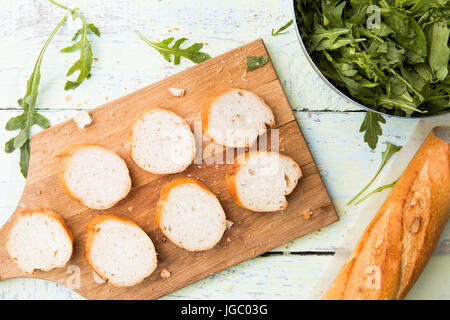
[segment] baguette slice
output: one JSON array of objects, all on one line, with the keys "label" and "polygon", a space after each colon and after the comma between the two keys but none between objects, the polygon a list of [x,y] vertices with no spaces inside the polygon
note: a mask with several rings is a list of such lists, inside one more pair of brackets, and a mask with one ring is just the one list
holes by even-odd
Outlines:
[{"label": "baguette slice", "polygon": [[131,181],[126,163],[115,153],[105,148],[95,145],[82,144],[71,146],[59,155],[60,161],[58,175],[58,181],[63,191],[70,197],[78,201],[83,205],[92,209],[101,210],[110,208],[122,199],[126,197],[131,188]]},{"label": "baguette slice", "polygon": [[149,172],[157,174],[169,174],[184,171],[193,161],[195,154],[195,141],[194,136],[189,126],[186,121],[175,113],[171,111],[159,108],[152,108],[141,114],[137,119],[131,130],[130,139],[131,139],[130,150],[131,157],[136,164],[141,168]]},{"label": "baguette slice", "polygon": [[119,286],[132,286],[139,283],[145,278],[149,276],[157,267],[157,261],[155,248],[149,236],[137,225],[132,221],[123,217],[112,215],[101,215],[91,220],[87,226],[87,232],[85,258],[99,276],[104,280],[108,280],[112,285]]},{"label": "baguette slice", "polygon": [[258,212],[270,212],[284,210],[287,206],[287,201],[285,196],[291,193],[296,186],[298,181],[302,176],[301,170],[297,163],[290,157],[273,152],[265,151],[256,151],[243,154],[237,157],[234,164],[229,167],[226,176],[226,185],[234,201],[240,206],[246,209]]},{"label": "baguette slice", "polygon": [[207,250],[215,246],[221,239],[226,228],[226,219],[224,211],[216,196],[204,185],[198,181],[190,178],[183,177],[177,178],[168,183],[161,191],[160,198],[156,208],[155,220],[162,232],[174,243],[180,247],[190,251],[198,251]]},{"label": "baguette slice", "polygon": [[259,135],[263,135],[267,131],[266,124],[272,128],[275,124],[274,115],[270,107],[258,96],[250,91],[239,89],[226,89],[208,97],[203,104],[202,109],[202,124],[203,132],[209,136],[217,143],[229,147],[249,147],[255,144]]},{"label": "baguette slice", "polygon": [[62,217],[58,214],[50,210],[41,208],[34,209],[25,209],[13,219],[7,233],[6,240],[6,248],[12,260],[27,274],[31,274],[36,270],[48,271],[65,266],[71,257],[73,249],[73,242],[71,232]]}]

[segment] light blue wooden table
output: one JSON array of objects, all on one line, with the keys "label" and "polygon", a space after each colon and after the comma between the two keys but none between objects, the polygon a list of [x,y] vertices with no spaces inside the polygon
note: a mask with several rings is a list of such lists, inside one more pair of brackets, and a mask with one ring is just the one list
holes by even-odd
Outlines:
[{"label": "light blue wooden table", "polygon": [[[191,66],[190,61],[184,61],[177,67],[164,61],[156,51],[145,46],[133,32],[136,28],[151,39],[161,40],[171,36],[188,38],[192,41],[206,43],[204,50],[214,56],[260,37],[264,39],[292,106],[340,217],[339,222],[229,269],[168,295],[163,299],[237,299],[298,299],[307,298],[337,246],[351,227],[357,217],[355,209],[344,205],[373,174],[378,165],[384,140],[403,145],[416,125],[424,125],[416,120],[409,120],[389,118],[383,128],[384,133],[376,150],[370,151],[358,131],[364,111],[342,99],[329,89],[311,68],[301,50],[292,26],[286,35],[271,37],[271,29],[280,27],[291,19],[291,0],[193,0],[189,1],[179,0],[74,1],[64,0],[65,5],[80,7],[85,15],[101,29],[101,38],[92,37],[94,56],[99,60],[94,62],[92,78],[74,91],[63,91],[64,73],[77,58],[75,54],[61,54],[57,50],[68,45],[73,33],[80,25],[70,19],[55,37],[44,58],[38,105],[42,113],[54,124],[74,116],[80,110],[91,109]],[[20,113],[16,100],[23,95],[26,81],[30,74],[40,49],[53,28],[65,13],[45,0],[0,0],[0,128],[3,128],[9,118]],[[450,299],[450,228],[448,225],[439,244],[438,249],[408,298]],[[83,298],[61,285],[46,281],[27,279],[0,281],[0,299],[77,299]],[[1,151],[0,198],[0,224],[4,223],[17,205],[24,183],[18,169],[18,154],[7,155]],[[450,124],[450,115],[440,119],[426,120],[434,124]],[[12,135],[0,129],[0,141],[5,142]]]}]

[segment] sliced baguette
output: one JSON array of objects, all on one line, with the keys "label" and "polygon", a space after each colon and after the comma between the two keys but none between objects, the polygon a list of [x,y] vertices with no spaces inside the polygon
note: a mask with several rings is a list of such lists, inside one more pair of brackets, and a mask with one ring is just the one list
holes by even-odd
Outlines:
[{"label": "sliced baguette", "polygon": [[60,161],[58,175],[58,181],[63,191],[70,197],[78,201],[83,205],[92,209],[101,210],[110,208],[122,199],[126,197],[131,188],[131,181],[126,163],[115,153],[105,148],[95,145],[81,144],[72,146],[65,150],[59,157]]},{"label": "sliced baguette", "polygon": [[226,185],[234,201],[240,206],[249,210],[260,212],[270,212],[284,210],[287,206],[287,201],[285,196],[291,193],[296,186],[298,181],[302,176],[301,170],[297,163],[290,157],[273,152],[263,151],[256,151],[243,154],[237,157],[234,164],[229,167],[226,176]]},{"label": "sliced baguette", "polygon": [[27,274],[31,274],[36,270],[48,271],[65,266],[71,257],[73,249],[73,241],[71,232],[62,217],[58,214],[50,210],[41,208],[34,209],[25,209],[13,219],[7,233],[6,240],[6,246],[8,253],[13,261]]},{"label": "sliced baguette", "polygon": [[151,274],[157,268],[157,263],[156,252],[153,243],[147,234],[137,225],[132,221],[123,217],[112,215],[101,215],[91,220],[87,226],[87,236],[85,246],[85,257],[88,262],[102,279],[116,286],[132,286],[140,282]]},{"label": "sliced baguette", "polygon": [[169,174],[183,171],[190,165],[194,158],[195,154],[195,141],[194,136],[189,126],[186,121],[175,113],[171,111],[159,108],[152,108],[141,114],[137,119],[131,130],[130,137],[130,153],[133,160],[139,167],[149,172],[157,174]]},{"label": "sliced baguette", "polygon": [[197,180],[185,177],[177,178],[168,183],[161,191],[160,198],[156,208],[155,220],[162,232],[174,243],[180,247],[190,251],[200,251],[207,250],[215,246],[221,239],[226,228],[226,218],[222,207],[216,196],[204,185]]},{"label": "sliced baguette", "polygon": [[202,124],[203,132],[209,136],[214,141],[219,144],[229,147],[251,147],[257,140],[258,136],[264,134],[267,130],[265,126],[274,127],[275,123],[274,115],[270,107],[257,95],[249,91],[241,89],[227,89],[209,96],[204,102],[202,108]]}]

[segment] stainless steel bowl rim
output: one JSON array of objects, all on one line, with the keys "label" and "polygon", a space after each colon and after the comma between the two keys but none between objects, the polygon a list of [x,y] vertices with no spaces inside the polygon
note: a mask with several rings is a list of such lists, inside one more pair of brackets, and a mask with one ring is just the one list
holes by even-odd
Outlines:
[{"label": "stainless steel bowl rim", "polygon": [[303,52],[313,68],[323,81],[336,93],[348,101],[354,104],[363,109],[380,114],[385,116],[403,119],[416,119],[431,118],[443,116],[447,115],[450,111],[448,111],[445,113],[437,115],[428,115],[408,117],[403,116],[399,116],[386,113],[373,109],[362,104],[354,100],[342,92],[337,88],[323,75],[310,56],[302,39],[297,21],[296,12],[296,0],[293,0],[291,9],[293,18],[295,25],[295,30],[301,47]]}]

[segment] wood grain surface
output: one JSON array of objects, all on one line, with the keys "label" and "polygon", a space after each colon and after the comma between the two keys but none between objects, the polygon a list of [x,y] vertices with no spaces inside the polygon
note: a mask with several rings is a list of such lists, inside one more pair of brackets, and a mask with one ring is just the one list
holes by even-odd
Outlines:
[{"label": "wood grain surface", "polygon": [[[263,41],[260,39],[125,96],[91,111],[93,124],[80,131],[72,119],[32,136],[29,176],[22,197],[14,214],[18,213],[24,207],[46,207],[61,213],[74,234],[74,253],[67,268],[57,269],[47,273],[37,272],[31,276],[56,281],[67,285],[67,279],[72,276],[69,268],[80,270],[82,283],[75,290],[88,299],[153,299],[178,289],[320,228],[338,220],[336,213],[287,100],[271,62],[259,69],[246,74],[246,56],[268,56]],[[224,177],[228,165],[205,164],[191,165],[186,172],[175,175],[152,175],[136,167],[129,157],[128,135],[131,124],[138,114],[148,107],[163,107],[176,112],[187,120],[191,127],[199,117],[201,101],[214,91],[229,87],[237,87],[251,90],[261,96],[273,109],[279,134],[280,151],[292,157],[301,166],[303,176],[294,192],[288,198],[289,206],[284,212],[263,214],[253,213],[237,206],[226,191]],[[158,253],[158,269],[141,283],[131,288],[119,288],[95,282],[92,270],[83,257],[83,244],[86,224],[92,217],[104,213],[110,213],[127,216],[132,219],[148,233],[154,242]],[[160,188],[173,177],[188,175],[205,183],[219,198],[228,218],[235,223],[215,248],[204,252],[189,252],[177,247],[165,238],[157,228],[153,218],[155,205],[158,199]],[[95,143],[115,151],[128,163],[133,186],[128,197],[109,210],[96,211],[85,208],[64,195],[58,186],[56,176],[58,162],[56,156],[68,146],[80,143]],[[0,251],[0,274],[3,279],[20,277],[24,274],[12,263],[2,245]],[[186,89],[185,97],[174,98],[167,89],[173,87]],[[163,267],[171,272],[171,277],[166,279],[159,275]],[[313,213],[310,219],[304,219],[303,211],[309,208]],[[7,223],[0,232],[0,240],[3,244]]]}]

